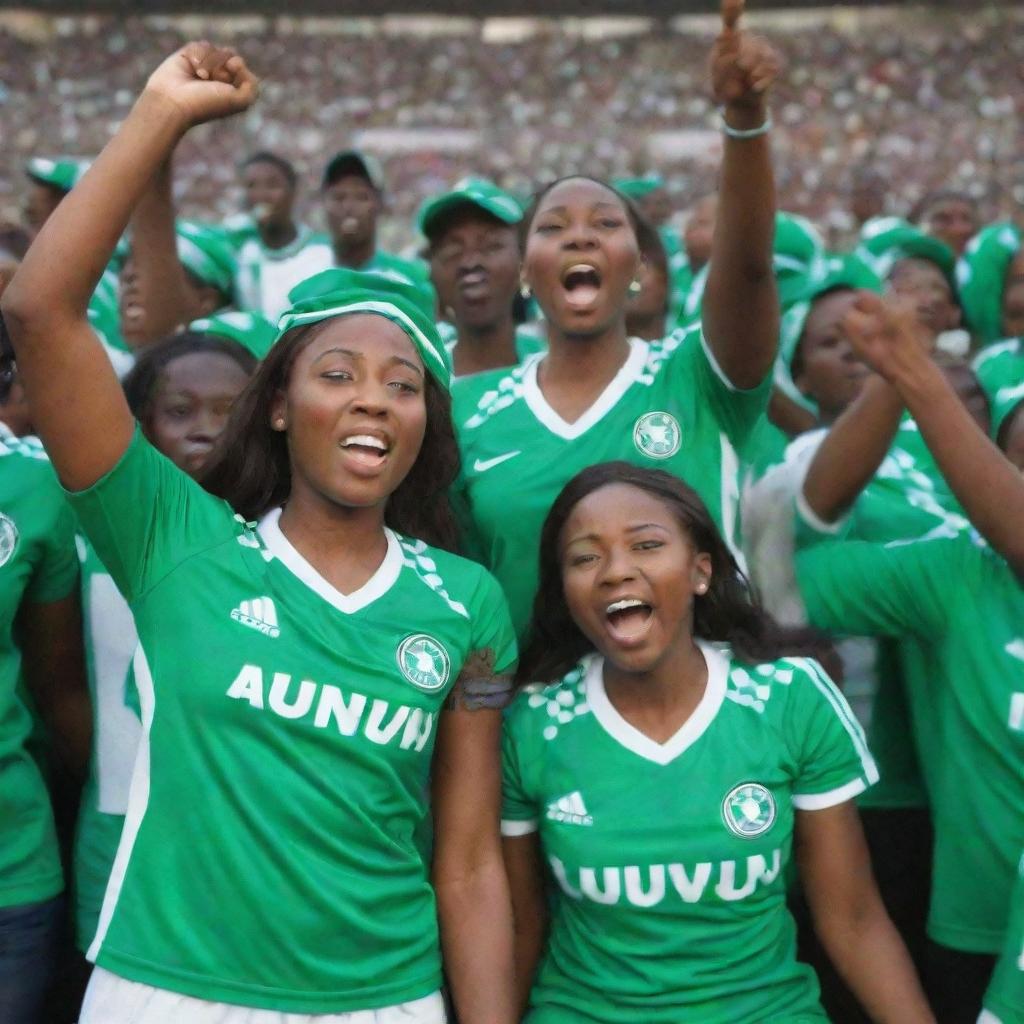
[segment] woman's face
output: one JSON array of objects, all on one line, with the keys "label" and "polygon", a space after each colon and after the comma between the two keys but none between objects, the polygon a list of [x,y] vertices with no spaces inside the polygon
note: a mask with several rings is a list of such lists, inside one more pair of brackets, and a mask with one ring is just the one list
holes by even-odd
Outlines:
[{"label": "woman's face", "polygon": [[589,494],[574,507],[562,531],[560,542],[561,572],[566,600],[572,618],[597,651],[623,672],[648,672],[691,639],[694,595],[711,580],[711,555],[696,552],[691,540],[667,504],[643,490],[629,484],[610,484]]},{"label": "woman's face", "polygon": [[243,369],[227,355],[213,352],[196,352],[177,357],[167,364],[160,373],[146,419],[146,434],[153,445],[184,471],[195,477],[203,467],[216,441],[225,428],[232,405],[246,385],[249,378]]},{"label": "woman's face", "polygon": [[951,285],[939,267],[927,259],[907,258],[895,263],[888,280],[888,293],[908,298],[916,308],[918,321],[935,335],[957,328],[960,323],[960,312]]},{"label": "woman's face", "polygon": [[927,234],[944,242],[952,249],[957,256],[961,255],[970,240],[978,230],[977,211],[973,204],[966,200],[950,196],[936,201],[927,209],[921,222],[921,227]]},{"label": "woman's face", "polygon": [[287,432],[294,489],[303,487],[336,505],[359,508],[382,505],[406,477],[419,454],[426,426],[425,367],[411,340],[399,326],[379,315],[358,314],[332,319],[296,357],[286,388],[278,393],[272,405],[271,427]]},{"label": "woman's face", "polygon": [[636,234],[621,199],[608,187],[581,177],[557,183],[543,198],[532,221],[526,243],[523,271],[525,280],[534,293],[551,327],[568,337],[590,337],[601,334],[624,317],[629,285],[639,269],[640,257]]},{"label": "woman's face", "polygon": [[294,188],[281,168],[270,162],[256,161],[245,166],[242,173],[246,209],[250,211],[257,224],[268,226],[285,226],[290,223],[294,198]]}]

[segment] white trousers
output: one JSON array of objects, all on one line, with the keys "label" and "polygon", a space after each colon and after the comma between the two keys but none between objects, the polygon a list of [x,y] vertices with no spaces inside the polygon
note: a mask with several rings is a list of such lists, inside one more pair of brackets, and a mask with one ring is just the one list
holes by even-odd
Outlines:
[{"label": "white trousers", "polygon": [[384,1008],[346,1013],[309,1015],[253,1008],[203,1000],[128,980],[97,967],[90,978],[78,1024],[446,1024],[444,1004],[440,991],[413,1001]]}]

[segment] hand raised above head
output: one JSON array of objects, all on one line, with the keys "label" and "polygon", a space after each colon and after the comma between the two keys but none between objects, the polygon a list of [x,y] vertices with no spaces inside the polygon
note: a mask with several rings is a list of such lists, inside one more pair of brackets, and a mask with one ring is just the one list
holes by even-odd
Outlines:
[{"label": "hand raised above head", "polygon": [[147,82],[146,91],[167,98],[180,109],[189,127],[242,112],[256,100],[259,81],[247,67],[243,59],[232,48],[222,48],[205,41],[191,42],[167,59],[154,71]]},{"label": "hand raised above head", "polygon": [[758,107],[763,105],[765,95],[778,76],[782,63],[780,55],[766,39],[739,30],[739,23],[745,7],[744,0],[722,0],[721,8],[722,28],[712,47],[709,63],[713,95],[717,103],[724,106],[743,107]]},{"label": "hand raised above head", "polygon": [[874,370],[889,379],[902,370],[906,370],[928,353],[928,332],[922,328],[912,303],[900,298],[886,300],[870,292],[863,292],[857,299],[844,318],[842,324],[843,332],[857,354]]}]

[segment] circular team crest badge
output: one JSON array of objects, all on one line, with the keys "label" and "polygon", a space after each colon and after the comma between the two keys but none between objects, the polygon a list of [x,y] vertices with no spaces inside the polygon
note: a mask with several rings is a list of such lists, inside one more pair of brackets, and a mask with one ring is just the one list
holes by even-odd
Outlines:
[{"label": "circular team crest badge", "polygon": [[448,653],[441,644],[426,634],[415,634],[404,639],[397,649],[396,655],[399,668],[406,679],[418,688],[428,692],[442,689],[448,681],[450,674],[450,661]]},{"label": "circular team crest badge", "polygon": [[11,559],[17,546],[19,534],[16,525],[12,519],[4,513],[0,513],[0,566],[4,565]]},{"label": "circular team crest badge", "polygon": [[682,431],[676,418],[669,413],[662,411],[654,411],[646,414],[638,419],[634,427],[633,436],[634,443],[640,452],[652,458],[659,459],[669,458],[679,450],[681,443]]},{"label": "circular team crest badge", "polygon": [[725,824],[732,833],[742,838],[753,838],[766,832],[774,823],[776,816],[776,806],[774,798],[768,789],[758,783],[744,783],[733,788],[725,797],[722,810]]}]

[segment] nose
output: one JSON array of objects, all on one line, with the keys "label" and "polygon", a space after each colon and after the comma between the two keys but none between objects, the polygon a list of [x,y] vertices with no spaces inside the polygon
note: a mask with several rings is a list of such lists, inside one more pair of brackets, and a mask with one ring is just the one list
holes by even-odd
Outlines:
[{"label": "nose", "polygon": [[636,568],[628,547],[616,547],[610,549],[604,562],[600,581],[601,585],[610,588],[632,580],[636,578]]},{"label": "nose", "polygon": [[592,250],[598,246],[597,237],[591,226],[585,221],[573,221],[563,235],[563,247],[569,250],[582,251]]},{"label": "nose", "polygon": [[391,394],[386,385],[365,379],[352,399],[351,410],[356,413],[378,418],[386,417],[389,411]]},{"label": "nose", "polygon": [[212,444],[222,432],[228,415],[209,409],[201,409],[196,412],[195,417],[189,427],[188,436],[190,441],[198,443],[207,443]]}]

